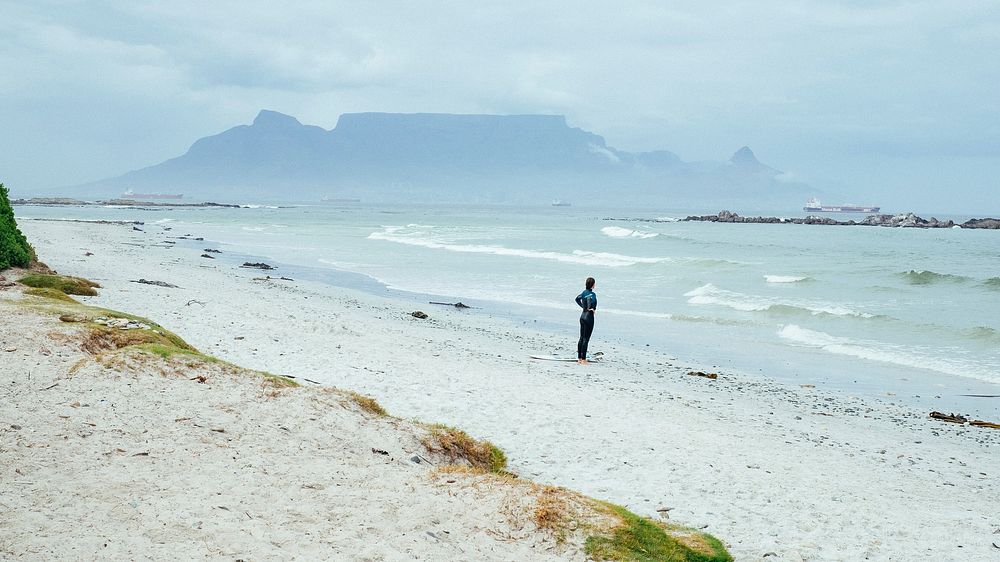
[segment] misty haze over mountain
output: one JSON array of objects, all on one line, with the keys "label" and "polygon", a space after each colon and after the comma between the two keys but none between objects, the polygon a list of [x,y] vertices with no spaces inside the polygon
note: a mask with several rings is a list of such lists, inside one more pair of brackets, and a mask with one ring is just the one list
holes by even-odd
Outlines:
[{"label": "misty haze over mountain", "polygon": [[617,150],[639,154],[665,147],[687,162],[724,161],[741,145],[751,146],[764,162],[825,193],[824,202],[877,204],[890,211],[1000,213],[1000,56],[1000,12],[993,3],[965,0],[943,3],[876,0],[869,2],[689,1],[630,5],[558,0],[524,5],[314,2],[280,6],[260,0],[221,0],[208,4],[5,2],[0,49],[4,103],[0,104],[0,177],[16,197],[116,176],[184,153],[194,140],[245,122],[265,106],[330,129],[342,113],[564,114],[571,125],[602,135]]},{"label": "misty haze over mountain", "polygon": [[68,195],[114,197],[125,191],[183,193],[187,199],[314,201],[323,198],[358,198],[366,201],[548,204],[553,199],[579,204],[696,208],[722,206],[743,208],[795,209],[815,191],[757,160],[750,148],[742,147],[727,162],[684,162],[670,151],[628,152],[610,147],[600,135],[569,126],[562,115],[472,115],[367,113],[343,114],[332,131],[301,123],[294,117],[263,109],[251,125],[242,125],[196,141],[184,155],[116,177],[60,191]]}]

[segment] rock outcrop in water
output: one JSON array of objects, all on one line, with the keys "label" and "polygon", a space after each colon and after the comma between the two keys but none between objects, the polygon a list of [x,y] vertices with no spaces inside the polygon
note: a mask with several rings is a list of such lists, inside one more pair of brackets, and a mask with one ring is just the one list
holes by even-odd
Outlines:
[{"label": "rock outcrop in water", "polygon": [[797,224],[820,225],[855,226],[871,226],[913,228],[952,228],[956,226],[965,229],[1000,229],[1000,219],[991,218],[971,219],[959,225],[950,220],[940,221],[936,218],[925,219],[912,213],[906,213],[894,215],[871,215],[859,221],[852,220],[840,221],[829,217],[809,216],[801,218],[757,217],[741,216],[728,210],[724,210],[715,215],[689,216],[682,220],[690,222],[694,221],[730,223],[773,224]]}]

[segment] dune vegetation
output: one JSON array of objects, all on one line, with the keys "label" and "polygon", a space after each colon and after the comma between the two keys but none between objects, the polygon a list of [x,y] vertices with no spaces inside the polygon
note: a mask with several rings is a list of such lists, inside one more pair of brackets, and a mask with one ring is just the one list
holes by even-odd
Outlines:
[{"label": "dune vegetation", "polygon": [[9,199],[9,190],[0,182],[0,270],[15,267],[27,268],[35,258],[34,250],[28,243],[26,239],[17,226]]}]

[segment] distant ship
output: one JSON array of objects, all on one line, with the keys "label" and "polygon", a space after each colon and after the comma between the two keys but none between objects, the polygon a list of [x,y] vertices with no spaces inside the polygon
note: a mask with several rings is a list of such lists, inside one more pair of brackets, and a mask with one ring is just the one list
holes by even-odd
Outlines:
[{"label": "distant ship", "polygon": [[567,207],[571,206],[571,204],[562,200],[558,199],[556,199],[552,201],[552,206],[557,207]]},{"label": "distant ship", "polygon": [[881,207],[875,206],[867,206],[851,204],[833,205],[823,206],[817,198],[812,198],[807,201],[806,206],[802,209],[808,212],[834,212],[857,213],[878,213]]},{"label": "distant ship", "polygon": [[127,199],[141,200],[152,199],[167,199],[174,200],[183,198],[183,194],[173,194],[151,193],[146,194],[140,193],[135,193],[130,189],[122,193],[121,197]]}]

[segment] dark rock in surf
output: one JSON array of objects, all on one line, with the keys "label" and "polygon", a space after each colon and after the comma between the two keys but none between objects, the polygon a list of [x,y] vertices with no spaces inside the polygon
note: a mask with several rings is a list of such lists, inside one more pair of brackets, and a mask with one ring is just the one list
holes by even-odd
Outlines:
[{"label": "dark rock in surf", "polygon": [[254,263],[246,262],[240,267],[245,268],[250,268],[264,270],[274,270],[275,268],[266,263],[260,262]]}]

